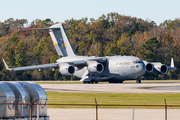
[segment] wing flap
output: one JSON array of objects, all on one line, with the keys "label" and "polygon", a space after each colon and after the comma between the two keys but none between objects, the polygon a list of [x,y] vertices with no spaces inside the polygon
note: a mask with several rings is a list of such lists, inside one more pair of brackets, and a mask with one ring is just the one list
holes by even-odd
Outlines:
[{"label": "wing flap", "polygon": [[[169,69],[176,70],[176,68],[174,66],[174,60],[175,59],[171,58],[171,65],[169,66],[166,65],[167,68]],[[162,64],[159,62],[150,62],[154,65],[159,64]]]}]

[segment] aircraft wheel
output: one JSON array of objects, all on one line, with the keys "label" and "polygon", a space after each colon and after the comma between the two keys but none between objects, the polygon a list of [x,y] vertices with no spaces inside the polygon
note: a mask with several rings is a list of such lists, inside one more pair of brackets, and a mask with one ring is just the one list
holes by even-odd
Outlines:
[{"label": "aircraft wheel", "polygon": [[95,80],[95,84],[98,84],[97,80],[96,82]]},{"label": "aircraft wheel", "polygon": [[136,83],[141,83],[141,80],[136,80]]},{"label": "aircraft wheel", "polygon": [[94,84],[94,81],[89,82],[92,84]]},{"label": "aircraft wheel", "polygon": [[118,82],[121,83],[123,83],[123,81]]},{"label": "aircraft wheel", "polygon": [[93,79],[91,79],[90,83],[93,84],[95,83],[95,80]]},{"label": "aircraft wheel", "polygon": [[86,84],[86,82],[83,82],[83,84]]}]

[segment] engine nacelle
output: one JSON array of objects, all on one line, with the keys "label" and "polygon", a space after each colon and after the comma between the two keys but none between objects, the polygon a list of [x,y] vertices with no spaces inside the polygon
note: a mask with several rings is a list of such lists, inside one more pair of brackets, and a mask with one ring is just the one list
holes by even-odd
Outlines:
[{"label": "engine nacelle", "polygon": [[151,63],[147,63],[146,66],[146,71],[148,72],[152,72],[153,70],[153,65]]},{"label": "engine nacelle", "polygon": [[88,63],[88,68],[89,72],[96,73],[97,72],[98,73],[102,73],[104,71],[104,67],[103,64],[93,61],[89,62]]},{"label": "engine nacelle", "polygon": [[68,64],[63,64],[65,65],[60,65],[60,69],[59,70],[62,75],[73,75],[75,72],[75,68],[72,66]]},{"label": "engine nacelle", "polygon": [[160,74],[166,74],[168,71],[168,69],[166,65],[162,64],[155,64],[153,70],[155,73]]},{"label": "engine nacelle", "polygon": [[146,67],[146,71],[148,72],[152,72],[153,70],[153,65],[151,63],[144,61],[144,63]]}]

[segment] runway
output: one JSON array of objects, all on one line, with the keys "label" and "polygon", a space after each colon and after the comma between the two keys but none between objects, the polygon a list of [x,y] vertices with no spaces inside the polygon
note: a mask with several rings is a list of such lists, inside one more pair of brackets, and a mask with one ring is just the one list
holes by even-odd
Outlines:
[{"label": "runway", "polygon": [[143,83],[139,84],[137,83],[119,84],[110,84],[106,83],[108,84],[40,84],[44,89],[46,91],[63,92],[68,92],[85,93],[180,93],[180,83]]}]

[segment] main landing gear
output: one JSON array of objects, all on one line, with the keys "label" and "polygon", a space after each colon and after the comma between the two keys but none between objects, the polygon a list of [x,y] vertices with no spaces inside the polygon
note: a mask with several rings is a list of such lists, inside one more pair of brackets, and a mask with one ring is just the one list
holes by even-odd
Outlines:
[{"label": "main landing gear", "polygon": [[83,84],[95,84],[93,83],[98,84],[98,81],[96,81],[93,79],[90,81],[83,81]]},{"label": "main landing gear", "polygon": [[136,83],[141,83],[141,80],[136,80]]}]

